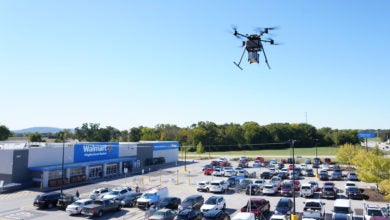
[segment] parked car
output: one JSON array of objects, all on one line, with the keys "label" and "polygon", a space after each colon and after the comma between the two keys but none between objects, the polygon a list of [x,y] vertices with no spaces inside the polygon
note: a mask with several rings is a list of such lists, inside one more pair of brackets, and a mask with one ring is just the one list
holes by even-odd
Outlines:
[{"label": "parked car", "polygon": [[193,195],[186,197],[181,203],[178,208],[179,210],[188,209],[186,208],[196,209],[200,209],[204,202],[204,197],[201,195]]},{"label": "parked car", "polygon": [[204,174],[205,175],[212,175],[213,171],[214,171],[213,168],[206,168],[206,170],[205,168],[203,172]]},{"label": "parked car", "polygon": [[223,176],[224,175],[224,171],[222,167],[220,168],[214,168],[213,172],[212,173],[213,176]]},{"label": "parked car", "polygon": [[260,178],[265,179],[269,179],[273,176],[272,175],[269,171],[265,171],[260,174]]},{"label": "parked car", "polygon": [[322,188],[321,194],[321,198],[331,199],[335,199],[337,198],[337,194],[336,190],[334,186],[326,185]]},{"label": "parked car", "polygon": [[307,164],[311,164],[311,159],[310,158],[306,158],[304,163]]},{"label": "parked car", "polygon": [[299,191],[301,186],[300,181],[298,180],[288,180],[294,184],[294,189],[295,191]]},{"label": "parked car", "polygon": [[200,210],[196,209],[184,209],[179,212],[174,219],[175,220],[201,220],[203,216],[203,214]]},{"label": "parked car", "polygon": [[351,186],[346,189],[345,193],[347,197],[347,198],[352,199],[364,199],[364,197],[359,188],[355,186]]},{"label": "parked car", "polygon": [[207,164],[203,166],[202,171],[204,171],[204,170],[209,168],[213,168],[213,166],[209,164]]},{"label": "parked car", "polygon": [[224,180],[215,180],[210,183],[209,192],[218,193],[223,193],[227,191],[228,187],[228,185],[226,181]]},{"label": "parked car", "polygon": [[61,193],[57,192],[49,192],[51,193],[46,193],[37,195],[34,200],[33,205],[39,208],[47,208],[51,209],[51,208],[55,207],[58,201],[61,197]]},{"label": "parked car", "polygon": [[166,208],[174,210],[178,209],[178,208],[181,203],[181,199],[177,197],[166,197],[160,201],[158,205],[159,209],[164,208]]},{"label": "parked car", "polygon": [[325,206],[324,208],[325,203],[324,203],[320,200],[314,199],[310,199],[303,202],[304,204],[302,216],[302,219],[325,219]]},{"label": "parked car", "polygon": [[293,183],[291,182],[283,182],[282,187],[281,185],[281,190],[280,194],[283,196],[293,196],[294,190]]},{"label": "parked car", "polygon": [[270,202],[267,200],[260,198],[253,197],[251,198],[250,198],[245,206],[240,209],[241,212],[251,212],[255,215],[257,219],[260,219],[263,214],[271,212],[270,211]]},{"label": "parked car", "polygon": [[127,187],[118,187],[111,190],[111,191],[101,197],[103,198],[112,199],[116,199],[121,200],[126,196],[131,194],[132,193],[131,188]]},{"label": "parked car", "polygon": [[284,180],[284,179],[288,179],[289,177],[289,173],[285,171],[281,171],[278,173],[278,177],[279,177]]},{"label": "parked car", "polygon": [[225,167],[224,170],[224,176],[228,177],[233,176],[237,175],[236,174],[236,172],[233,167]]},{"label": "parked car", "polygon": [[268,183],[264,185],[263,188],[262,193],[265,195],[275,195],[278,191],[278,187],[271,183]]},{"label": "parked car", "polygon": [[261,193],[262,192],[262,188],[258,185],[254,184],[249,185],[246,189],[246,195],[257,195]]},{"label": "parked car", "polygon": [[203,212],[203,216],[202,220],[230,220],[230,215],[226,212],[223,210],[211,210],[204,213]]},{"label": "parked car", "polygon": [[177,213],[174,211],[173,210],[164,208],[165,209],[162,209],[155,211],[153,215],[149,217],[149,220],[173,220],[175,217]]},{"label": "parked car", "polygon": [[206,212],[210,210],[224,210],[226,207],[226,201],[224,197],[222,196],[214,196],[216,195],[209,197],[200,208],[201,212]]},{"label": "parked car", "polygon": [[329,177],[328,173],[324,172],[320,172],[319,177],[320,175],[320,180],[325,181],[329,180]]},{"label": "parked car", "polygon": [[115,199],[121,202],[122,206],[127,207],[135,207],[136,205],[137,200],[142,194],[143,193],[135,192],[131,192],[131,193],[126,195],[121,199]]},{"label": "parked car", "polygon": [[349,172],[347,175],[347,179],[350,181],[358,181],[358,177],[356,173],[352,172]]},{"label": "parked car", "polygon": [[92,192],[90,194],[90,199],[98,199],[103,198],[101,197],[107,194],[111,191],[109,188],[99,188],[92,190]]},{"label": "parked car", "polygon": [[294,204],[292,200],[288,198],[281,198],[278,202],[275,208],[275,214],[289,215],[293,212],[292,211]]},{"label": "parked car", "polygon": [[79,200],[79,198],[71,194],[62,194],[58,200],[56,205],[59,209],[64,210],[66,210],[67,206],[78,200]]},{"label": "parked car", "polygon": [[207,191],[205,192],[209,191],[210,181],[201,181],[197,183],[197,191]]},{"label": "parked car", "polygon": [[314,177],[315,176],[314,173],[313,169],[309,168],[308,167],[305,171],[307,177]]},{"label": "parked car", "polygon": [[313,197],[314,195],[314,191],[311,184],[309,183],[305,183],[301,185],[300,192],[300,196],[303,197]]},{"label": "parked car", "polygon": [[356,187],[356,184],[353,182],[347,181],[344,185],[345,192],[349,187]]},{"label": "parked car", "polygon": [[80,199],[67,206],[66,210],[64,211],[70,215],[74,215],[81,214],[81,211],[83,207],[87,205],[92,204],[93,200],[91,199]]},{"label": "parked car", "polygon": [[254,185],[258,185],[262,190],[263,185],[266,183],[266,180],[262,179],[255,179],[253,182]]},{"label": "parked car", "polygon": [[280,188],[282,183],[282,178],[278,177],[279,176],[275,176],[270,179],[270,183],[274,184],[276,187]]},{"label": "parked car", "polygon": [[253,184],[253,181],[250,179],[241,179],[239,183],[240,184],[240,188],[242,189],[246,189],[249,185]]},{"label": "parked car", "polygon": [[342,178],[342,171],[338,169],[334,170],[333,171],[331,177],[332,180],[341,180]]},{"label": "parked car", "polygon": [[311,180],[313,181],[309,181],[309,183],[311,186],[313,190],[313,192],[315,192],[319,190],[319,185],[317,181]]},{"label": "parked car", "polygon": [[102,198],[102,199],[93,200],[93,203],[85,206],[82,209],[81,214],[93,217],[94,216],[96,216],[101,217],[104,213],[112,211],[120,211],[122,207],[122,205],[117,201],[113,199]]}]

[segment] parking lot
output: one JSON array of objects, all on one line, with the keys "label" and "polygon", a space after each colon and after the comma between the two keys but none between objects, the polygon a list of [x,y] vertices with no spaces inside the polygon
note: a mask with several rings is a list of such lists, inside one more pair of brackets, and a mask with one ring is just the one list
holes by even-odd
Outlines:
[{"label": "parking lot", "polygon": [[[112,188],[118,186],[140,186],[142,192],[159,186],[167,186],[169,191],[169,195],[178,197],[182,199],[190,195],[197,194],[201,194],[206,199],[214,194],[206,192],[198,192],[196,189],[196,183],[205,180],[209,180],[226,179],[226,177],[208,176],[204,175],[202,171],[203,165],[210,163],[210,160],[202,160],[198,161],[187,161],[185,168],[183,163],[177,166],[161,170],[146,170],[143,175],[132,176],[124,178],[103,181],[74,188],[64,190],[65,193],[75,194],[78,189],[81,198],[88,198],[90,193],[94,188],[107,187]],[[0,219],[75,219],[86,218],[82,215],[70,216],[65,212],[55,208],[48,210],[40,210],[33,206],[33,201],[36,195],[40,194],[39,190],[25,190],[8,194],[0,194],[0,201],[2,205],[0,208]],[[239,193],[235,192],[233,187],[226,192],[222,194],[225,198],[227,203],[226,207],[226,211],[232,216],[242,208],[246,203],[250,196],[243,191]],[[145,212],[135,207],[133,208],[124,208],[120,211],[107,213],[102,217],[95,219],[132,219],[136,220],[145,218]],[[364,200],[352,200],[351,204],[354,211],[354,218],[358,220],[362,219],[362,211]],[[258,195],[254,196],[264,198],[270,201],[272,212],[281,197],[279,193],[272,196]],[[295,203],[296,211],[298,215],[303,211],[303,206],[304,198],[299,197],[299,193],[296,193]],[[338,198],[345,198],[344,189],[345,180],[334,181],[338,190]],[[331,219],[331,211],[333,206],[334,200],[323,200],[325,203],[326,219]],[[268,168],[256,168],[250,167],[246,169],[250,172],[255,172],[258,179],[260,174]],[[317,179],[314,177],[301,177],[299,182],[303,183]],[[364,189],[373,185],[361,182],[356,182],[358,187]],[[371,204],[377,204],[383,207],[387,205],[386,203],[368,202]],[[320,193],[316,192],[313,198],[320,198]],[[237,167],[237,162],[232,162],[233,167]],[[324,181],[318,181],[320,187]],[[273,213],[271,212],[267,218]]]}]

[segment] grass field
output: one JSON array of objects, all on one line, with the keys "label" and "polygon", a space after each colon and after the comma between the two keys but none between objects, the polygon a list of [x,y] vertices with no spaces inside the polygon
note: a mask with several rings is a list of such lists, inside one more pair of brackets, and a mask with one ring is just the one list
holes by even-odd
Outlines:
[{"label": "grass field", "polygon": [[[207,152],[203,154],[197,154],[193,152],[187,152],[187,157],[192,158],[202,158],[210,156],[213,157],[217,157],[221,155],[235,156],[239,157],[240,156],[245,156],[252,157],[263,156],[284,157],[288,157],[292,154],[291,149],[275,149],[271,150],[265,150],[243,151],[228,151],[210,152],[210,154]],[[311,148],[294,148],[294,152],[296,156],[309,157],[314,157],[316,154],[316,148],[315,147]],[[333,147],[317,147],[317,154],[319,157],[330,156],[334,156],[339,148]],[[180,152],[180,157],[183,157],[183,152]]]}]

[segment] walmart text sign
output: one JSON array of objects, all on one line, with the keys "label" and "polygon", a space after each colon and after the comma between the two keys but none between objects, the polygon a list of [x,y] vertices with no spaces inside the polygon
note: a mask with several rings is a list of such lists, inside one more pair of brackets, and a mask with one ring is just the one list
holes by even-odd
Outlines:
[{"label": "walmart text sign", "polygon": [[74,145],[74,162],[79,162],[94,161],[108,159],[118,158],[119,152],[119,143],[115,142],[111,142],[109,143],[79,143]]}]

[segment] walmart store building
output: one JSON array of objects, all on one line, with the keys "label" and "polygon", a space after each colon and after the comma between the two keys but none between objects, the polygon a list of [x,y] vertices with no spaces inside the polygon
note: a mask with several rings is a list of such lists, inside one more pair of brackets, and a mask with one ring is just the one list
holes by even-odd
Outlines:
[{"label": "walmart store building", "polygon": [[[157,141],[155,142],[112,142],[102,143],[98,142],[94,143],[89,142],[81,143],[55,143],[47,144],[45,143],[31,144],[27,142],[0,142],[0,187],[15,184],[34,182],[41,185],[45,189],[49,189],[61,185],[62,176],[64,176],[63,184],[68,184],[84,182],[90,180],[120,175],[126,173],[139,173],[144,167],[164,163],[174,163],[178,161],[179,142],[175,141]],[[64,173],[62,173],[62,165],[64,168]]]}]

